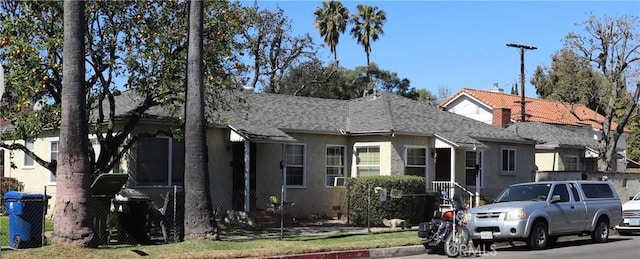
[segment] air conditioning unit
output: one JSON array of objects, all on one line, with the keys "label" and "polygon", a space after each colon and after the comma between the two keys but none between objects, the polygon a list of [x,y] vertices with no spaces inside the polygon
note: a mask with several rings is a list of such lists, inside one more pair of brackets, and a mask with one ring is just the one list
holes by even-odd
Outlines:
[{"label": "air conditioning unit", "polygon": [[346,177],[336,177],[334,178],[334,182],[333,186],[343,186],[345,185]]}]

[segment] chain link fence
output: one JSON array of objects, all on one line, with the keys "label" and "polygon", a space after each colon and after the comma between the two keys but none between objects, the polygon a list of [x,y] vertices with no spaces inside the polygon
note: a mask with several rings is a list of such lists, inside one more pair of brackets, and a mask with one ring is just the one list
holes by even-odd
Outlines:
[{"label": "chain link fence", "polygon": [[[183,196],[176,187],[168,187],[141,190],[125,189],[114,196],[98,195],[93,196],[94,206],[94,229],[99,246],[110,246],[126,244],[157,244],[179,242],[183,240],[184,204]],[[2,194],[2,214],[0,218],[0,247],[7,249],[16,249],[40,247],[49,244],[54,227],[53,223],[54,205],[45,187],[40,190],[31,189],[19,191],[8,191]]]}]

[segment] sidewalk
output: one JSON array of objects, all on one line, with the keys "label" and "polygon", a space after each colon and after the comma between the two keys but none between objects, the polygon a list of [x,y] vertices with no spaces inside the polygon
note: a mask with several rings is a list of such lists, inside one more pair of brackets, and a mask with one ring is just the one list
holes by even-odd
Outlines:
[{"label": "sidewalk", "polygon": [[[376,233],[394,231],[387,227],[373,227],[369,228],[365,227],[339,226],[312,226],[308,227],[285,227],[280,233],[280,228],[270,228],[274,232],[250,235],[234,236],[222,236],[221,240],[238,240],[247,239],[291,237],[336,234],[353,234]],[[332,251],[312,253],[274,256],[264,257],[253,257],[256,258],[270,258],[313,259],[350,258],[383,258],[407,256],[423,254],[427,252],[423,245],[408,246],[384,248],[365,249],[341,251]]]},{"label": "sidewalk", "polygon": [[302,259],[315,259],[348,258],[380,258],[399,257],[425,254],[426,252],[424,246],[420,245],[410,246],[386,248],[367,249],[343,251],[336,251],[313,253],[292,255],[288,255],[268,257],[258,257],[261,258],[279,258]]}]

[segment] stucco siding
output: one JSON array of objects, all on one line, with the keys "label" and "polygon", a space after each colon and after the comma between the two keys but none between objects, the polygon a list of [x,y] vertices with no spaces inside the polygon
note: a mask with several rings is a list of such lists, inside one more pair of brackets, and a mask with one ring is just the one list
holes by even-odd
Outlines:
[{"label": "stucco siding", "polygon": [[[532,181],[535,170],[535,149],[533,145],[513,144],[504,144],[492,142],[482,142],[489,146],[490,153],[487,151],[483,152],[483,180],[484,186],[480,192],[481,196],[488,200],[494,199],[505,187],[511,184]],[[516,148],[516,167],[515,174],[504,174],[502,171],[502,159],[501,148],[505,146]]]},{"label": "stucco siding", "polygon": [[209,170],[209,177],[212,203],[214,209],[221,208],[228,209],[232,207],[232,163],[232,155],[231,144],[229,141],[229,129],[207,129],[207,141],[209,156],[209,162],[208,166]]}]

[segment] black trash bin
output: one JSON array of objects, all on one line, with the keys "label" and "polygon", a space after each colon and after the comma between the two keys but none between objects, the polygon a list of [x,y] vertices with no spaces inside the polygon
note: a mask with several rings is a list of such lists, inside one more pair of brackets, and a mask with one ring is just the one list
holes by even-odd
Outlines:
[{"label": "black trash bin", "polygon": [[147,230],[147,219],[150,207],[151,198],[145,194],[137,190],[128,188],[125,188],[116,194],[113,202],[118,216],[119,225],[118,234],[118,238],[119,243],[148,243],[150,240],[149,234]]},{"label": "black trash bin", "polygon": [[441,194],[437,192],[427,192],[426,195],[425,207],[424,208],[423,222],[430,222],[432,219],[435,211],[439,210],[440,202],[440,198]]},{"label": "black trash bin", "polygon": [[43,232],[44,224],[44,216],[46,213],[48,200],[52,196],[41,194],[35,194],[13,191],[9,191],[3,196],[5,209],[9,216],[9,243],[12,248],[28,248],[41,247],[44,242]]},{"label": "black trash bin", "polygon": [[128,174],[116,174],[106,173],[98,176],[91,185],[92,197],[95,208],[95,214],[94,225],[96,229],[98,238],[98,244],[103,245],[108,244],[110,239],[108,230],[107,229],[108,215],[110,212],[112,200],[115,196],[115,194],[119,192],[125,184],[128,179]]}]

